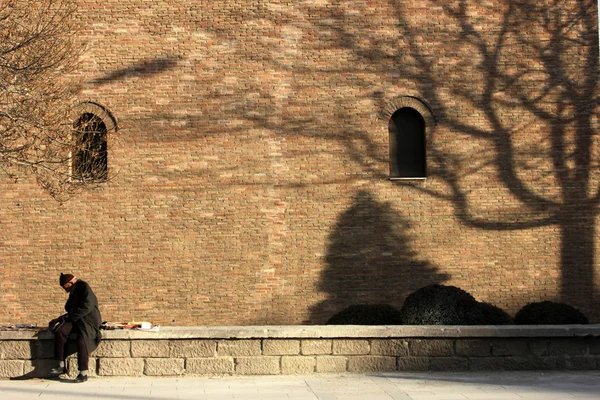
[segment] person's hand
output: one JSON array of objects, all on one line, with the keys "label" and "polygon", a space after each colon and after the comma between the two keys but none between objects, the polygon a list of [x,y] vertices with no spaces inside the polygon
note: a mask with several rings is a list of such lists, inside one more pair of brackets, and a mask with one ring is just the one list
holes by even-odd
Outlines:
[{"label": "person's hand", "polygon": [[51,328],[53,327],[60,322],[62,318],[57,318],[53,319],[49,322],[48,327]]}]

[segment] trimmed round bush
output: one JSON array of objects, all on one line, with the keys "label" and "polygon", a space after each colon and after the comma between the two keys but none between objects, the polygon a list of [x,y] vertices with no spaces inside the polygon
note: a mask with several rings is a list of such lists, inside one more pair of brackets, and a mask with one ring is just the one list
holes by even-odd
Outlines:
[{"label": "trimmed round bush", "polygon": [[507,325],[513,323],[512,319],[505,311],[489,303],[479,302],[469,293],[457,287],[434,284],[419,289],[408,296],[400,312],[402,323],[406,325]]},{"label": "trimmed round bush", "polygon": [[395,308],[386,304],[376,304],[374,305],[353,305],[339,312],[330,318],[327,322],[328,325],[401,325],[400,312]]},{"label": "trimmed round bush", "polygon": [[400,314],[403,324],[410,325],[471,325],[478,324],[475,309],[478,303],[469,293],[457,287],[434,284],[419,289],[408,296],[400,310]]},{"label": "trimmed round bush", "polygon": [[547,301],[531,303],[523,307],[516,315],[514,319],[515,323],[519,325],[555,325],[578,324],[588,324],[589,322],[585,315],[575,308],[566,304]]},{"label": "trimmed round bush", "polygon": [[496,306],[489,303],[484,302],[480,302],[475,306],[474,315],[474,321],[476,325],[510,325],[514,324],[513,320],[510,315],[500,308]]}]

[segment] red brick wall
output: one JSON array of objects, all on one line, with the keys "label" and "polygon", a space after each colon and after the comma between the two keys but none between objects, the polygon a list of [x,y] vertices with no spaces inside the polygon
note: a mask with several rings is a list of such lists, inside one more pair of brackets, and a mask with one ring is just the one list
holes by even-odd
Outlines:
[{"label": "red brick wall", "polygon": [[[32,182],[0,180],[0,324],[45,322],[59,312],[66,297],[58,286],[58,272],[72,272],[89,282],[98,296],[105,321],[147,320],[166,325],[229,325],[321,323],[350,304],[384,302],[400,307],[407,294],[428,283],[454,284],[513,313],[528,302],[546,300],[567,301],[597,321],[598,251],[597,215],[598,167],[598,71],[597,8],[594,1],[562,1],[558,10],[550,2],[460,1],[187,1],[81,0],[80,13],[87,50],[78,77],[83,83],[79,99],[103,104],[117,120],[118,132],[109,141],[109,169],[115,176],[110,182],[63,205],[56,204]],[[412,96],[415,106],[427,111],[427,181],[388,181],[388,121],[395,108]]]}]

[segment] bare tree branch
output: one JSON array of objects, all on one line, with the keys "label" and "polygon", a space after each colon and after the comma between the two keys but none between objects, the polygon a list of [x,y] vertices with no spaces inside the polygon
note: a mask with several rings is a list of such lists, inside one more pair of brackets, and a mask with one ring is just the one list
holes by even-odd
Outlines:
[{"label": "bare tree branch", "polygon": [[[7,0],[0,3],[0,164],[3,171],[13,179],[24,174],[34,174],[39,185],[59,200],[66,199],[78,189],[107,180],[106,164],[98,154],[92,151],[92,140],[99,141],[99,134],[91,133],[86,121],[74,126],[72,105],[77,91],[76,83],[68,75],[77,68],[83,48],[76,40],[78,28],[76,15],[77,5],[75,0],[39,0],[29,1]],[[74,163],[74,155],[80,155],[79,164]],[[86,169],[85,177],[81,172]],[[81,163],[87,163],[83,168]]]}]

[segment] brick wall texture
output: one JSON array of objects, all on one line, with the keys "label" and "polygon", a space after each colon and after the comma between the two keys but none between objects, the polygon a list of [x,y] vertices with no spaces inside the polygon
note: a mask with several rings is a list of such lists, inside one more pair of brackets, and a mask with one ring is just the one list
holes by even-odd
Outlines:
[{"label": "brick wall texture", "polygon": [[[117,130],[108,137],[110,181],[61,205],[50,199],[33,181],[0,179],[0,324],[45,323],[60,312],[66,297],[58,285],[59,272],[71,272],[89,282],[99,299],[105,321],[146,320],[165,325],[323,324],[334,313],[354,303],[386,303],[400,307],[408,294],[429,283],[455,285],[512,313],[531,301],[566,301],[597,321],[600,316],[596,300],[600,285],[598,221],[599,184],[598,155],[598,43],[596,0],[535,1],[273,0],[80,0],[81,39],[87,48],[76,76],[81,82],[80,100],[99,104],[116,120]],[[427,180],[390,181],[389,177],[389,121],[393,112],[406,105],[419,111],[426,122]]]}]

